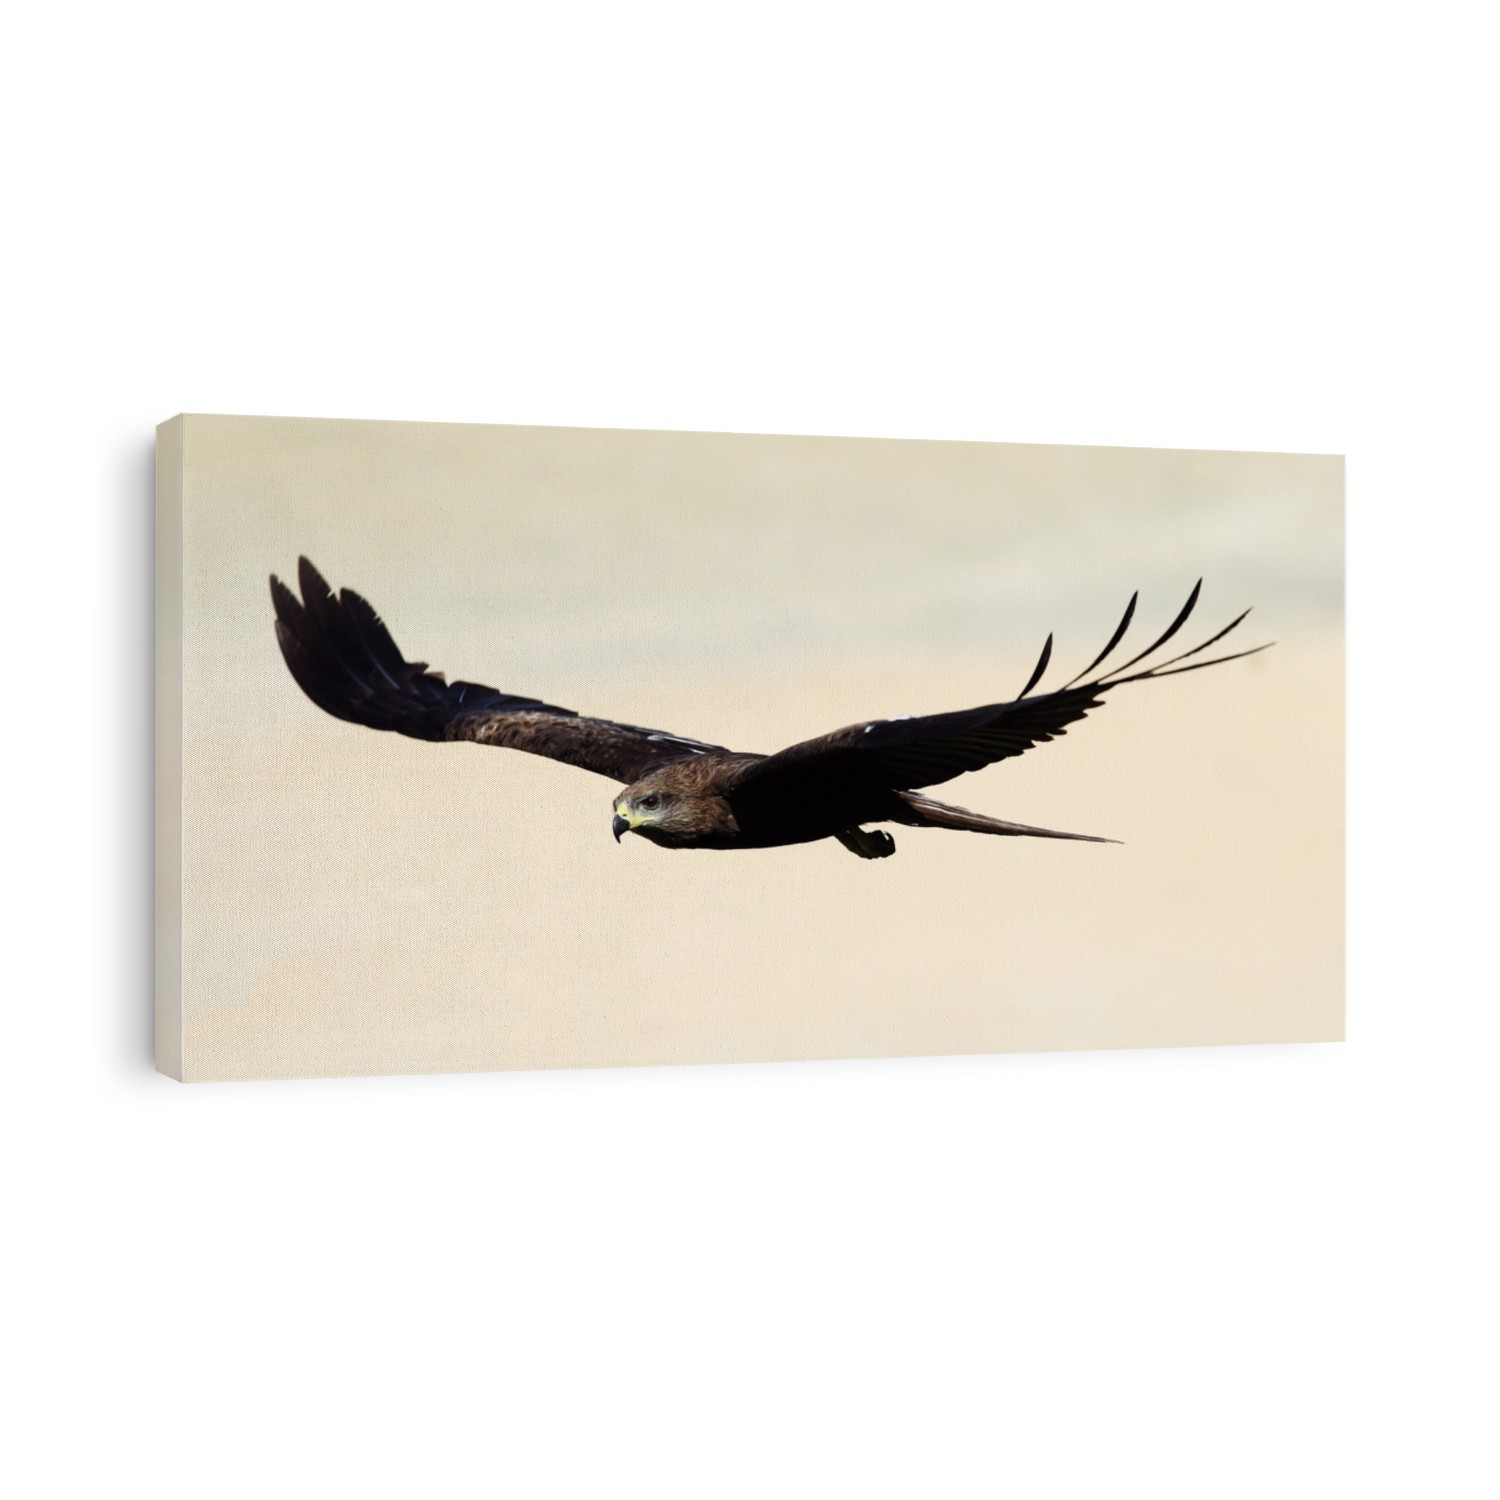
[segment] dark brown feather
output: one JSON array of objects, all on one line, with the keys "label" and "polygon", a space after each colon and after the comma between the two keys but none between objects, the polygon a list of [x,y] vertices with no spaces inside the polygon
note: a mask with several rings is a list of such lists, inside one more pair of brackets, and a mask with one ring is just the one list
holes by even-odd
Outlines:
[{"label": "dark brown feather", "polygon": [[339,719],[428,741],[469,741],[512,748],[554,759],[627,783],[662,765],[720,749],[660,731],[581,716],[573,711],[471,682],[448,682],[424,663],[406,661],[378,614],[362,596],[347,588],[336,595],[306,557],[299,559],[300,600],[274,574],[270,580],[278,643],[292,676],[316,705]]},{"label": "dark brown feather", "polygon": [[1050,661],[1054,640],[1053,634],[1049,633],[1038,661],[1031,675],[1018,695],[1018,699],[1023,699],[1041,679]]},{"label": "dark brown feather", "polygon": [[[1105,692],[1126,683],[1198,669],[1254,652],[1239,653],[1185,666],[1173,666],[1214,644],[1244,619],[1244,613],[1199,646],[1158,665],[1124,677],[1117,675],[1148,657],[1176,635],[1193,610],[1201,590],[1201,579],[1169,627],[1145,650],[1112,672],[1079,686],[956,712],[856,724],[787,748],[744,769],[735,782],[735,794],[760,802],[782,797],[813,806],[820,798],[847,794],[850,787],[904,791],[935,785],[1016,755],[1059,736],[1102,702]],[[1096,668],[1117,646],[1134,612],[1134,597],[1105,649],[1093,661]],[[1033,686],[1050,656],[1050,640],[1026,690]]]}]

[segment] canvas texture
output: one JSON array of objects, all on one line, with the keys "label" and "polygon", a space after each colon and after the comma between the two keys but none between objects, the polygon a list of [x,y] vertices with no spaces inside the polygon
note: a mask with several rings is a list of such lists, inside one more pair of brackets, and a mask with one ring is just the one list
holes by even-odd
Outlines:
[{"label": "canvas texture", "polygon": [[[164,1069],[189,1080],[1334,1040],[1343,1034],[1343,464],[1339,457],[915,441],[188,416],[161,430],[158,1017]],[[1005,819],[1121,840],[1107,845],[894,827],[895,857],[861,860],[832,840],[736,852],[665,849],[611,834],[614,782],[515,750],[415,740],[334,719],[300,691],[277,649],[267,575],[294,580],[301,555],[372,602],[409,661],[583,712],[762,753],[862,720],[960,709],[1015,697],[1052,631],[1056,656],[1042,691],[1086,666],[1138,588],[1137,649],[1166,626],[1200,575],[1204,590],[1183,648],[1253,605],[1229,644],[1276,643],[1262,654],[1167,680],[1125,685],[1059,739],[934,789],[935,796]]]}]

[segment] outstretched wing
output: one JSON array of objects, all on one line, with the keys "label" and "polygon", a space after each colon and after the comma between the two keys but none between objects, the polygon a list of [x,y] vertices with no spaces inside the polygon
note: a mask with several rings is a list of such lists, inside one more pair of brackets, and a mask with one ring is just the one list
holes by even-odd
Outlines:
[{"label": "outstretched wing", "polygon": [[448,682],[421,662],[406,662],[377,613],[362,596],[346,588],[336,595],[306,557],[299,558],[300,599],[274,575],[270,578],[277,640],[291,674],[311,700],[335,718],[428,741],[463,740],[527,751],[628,783],[657,766],[720,748],[647,728],[581,716],[573,711],[470,682]]},{"label": "outstretched wing", "polygon": [[1018,754],[1053,738],[1101,704],[1103,693],[1122,684],[1189,671],[1248,655],[1265,647],[1178,666],[1224,637],[1244,619],[1248,610],[1199,646],[1142,671],[1121,676],[1171,640],[1189,617],[1201,591],[1201,579],[1175,620],[1152,645],[1122,665],[1079,686],[1078,680],[1095,672],[1123,639],[1139,597],[1134,595],[1108,644],[1085,670],[1058,691],[1027,697],[1047,668],[1053,645],[1049,635],[1034,673],[1016,700],[936,715],[879,720],[853,725],[787,748],[746,768],[735,787],[760,795],[809,797],[824,792],[831,795],[859,787],[909,790],[938,784]]}]

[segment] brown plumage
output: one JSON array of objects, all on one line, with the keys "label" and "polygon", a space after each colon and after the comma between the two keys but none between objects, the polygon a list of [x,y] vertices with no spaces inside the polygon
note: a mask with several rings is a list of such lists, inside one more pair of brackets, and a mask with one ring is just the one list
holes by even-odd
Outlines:
[{"label": "brown plumage", "polygon": [[864,859],[884,858],[896,850],[891,834],[863,826],[883,822],[1005,835],[1112,842],[1106,839],[1006,822],[934,800],[919,791],[1050,741],[1101,703],[1104,692],[1127,683],[1155,679],[1250,655],[1266,646],[1183,665],[1236,628],[1248,610],[1199,646],[1146,669],[1129,672],[1176,635],[1198,602],[1201,580],[1171,625],[1152,645],[1117,668],[1092,676],[1122,641],[1138,600],[1134,594],[1112,638],[1086,669],[1059,690],[1031,697],[1052,656],[1050,634],[1031,678],[1015,700],[942,714],[858,723],[768,755],[745,753],[651,729],[592,718],[544,702],[429,672],[426,664],[407,662],[371,605],[349,588],[335,595],[306,557],[299,559],[300,599],[275,576],[270,579],[279,647],[295,680],[314,703],[337,718],[430,741],[460,740],[521,750],[580,767],[625,784],[614,800],[613,835],[634,832],[665,848],[759,849],[832,838]]}]

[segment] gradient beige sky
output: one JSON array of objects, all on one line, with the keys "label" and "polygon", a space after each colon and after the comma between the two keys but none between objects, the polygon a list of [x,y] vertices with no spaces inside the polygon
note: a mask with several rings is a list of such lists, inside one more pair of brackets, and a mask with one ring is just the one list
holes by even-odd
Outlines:
[{"label": "gradient beige sky", "polygon": [[[192,416],[183,429],[184,1069],[198,1078],[1330,1039],[1342,1031],[1342,460],[1330,457]],[[831,843],[735,854],[672,852],[609,837],[611,782],[548,761],[469,745],[432,746],[339,723],[302,697],[275,650],[265,575],[293,573],[298,552],[373,600],[406,654],[461,677],[744,749],[769,750],[860,718],[967,706],[1015,694],[1049,630],[1057,631],[1057,682],[1090,660],[1139,586],[1139,646],[1166,624],[1201,573],[1200,638],[1252,603],[1244,644],[1275,638],[1275,651],[1198,674],[1125,688],[1060,741],[951,784],[938,795],[1000,816],[1124,839],[1118,848],[897,829],[897,857],[869,864]]]}]

